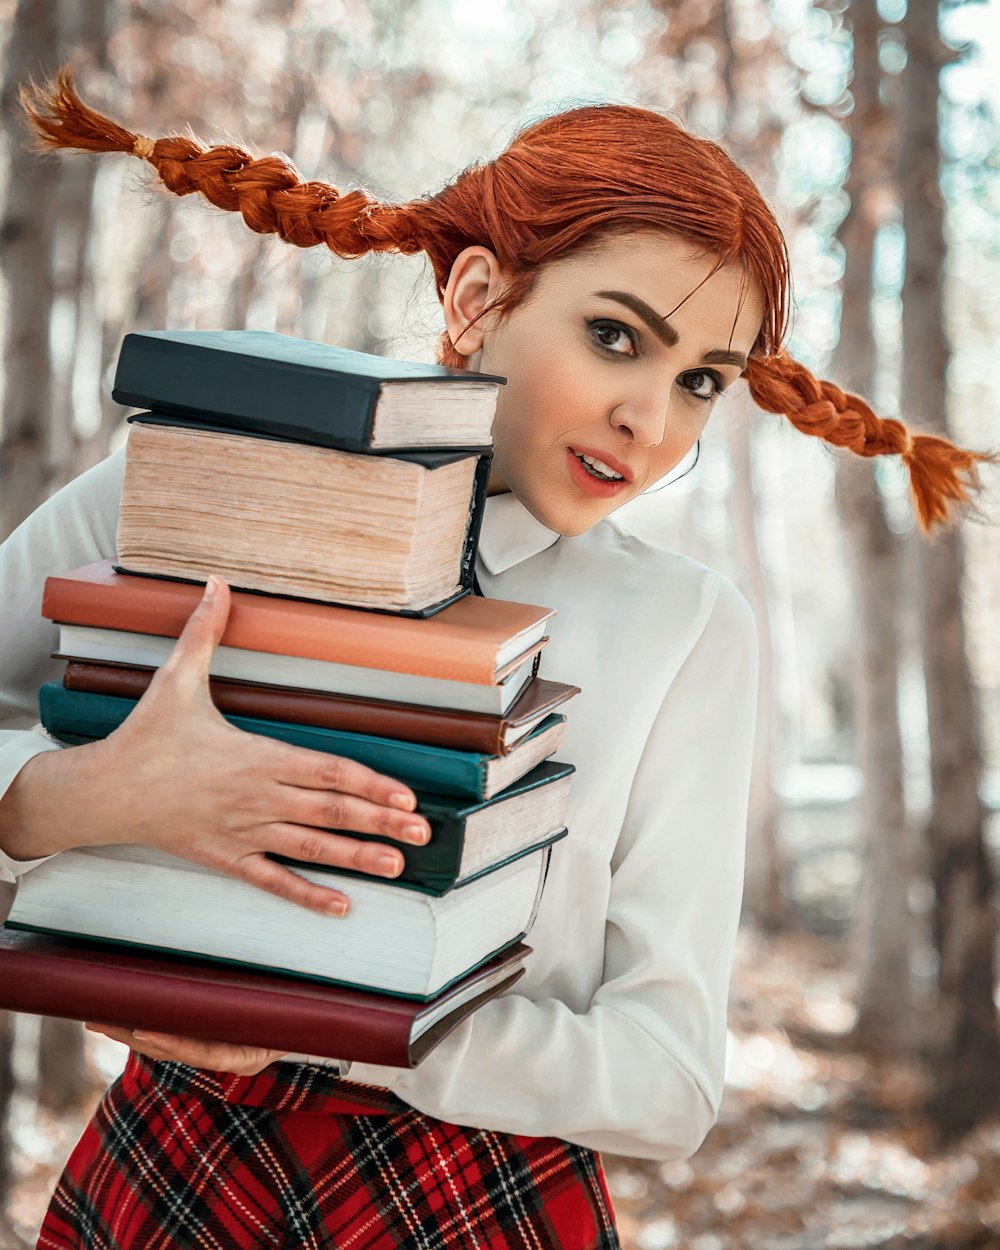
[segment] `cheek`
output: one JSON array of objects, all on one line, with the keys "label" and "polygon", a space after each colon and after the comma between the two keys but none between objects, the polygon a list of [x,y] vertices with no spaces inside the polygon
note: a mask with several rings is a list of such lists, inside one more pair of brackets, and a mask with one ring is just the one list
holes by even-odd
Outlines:
[{"label": "cheek", "polygon": [[680,463],[694,448],[698,439],[702,436],[707,419],[689,419],[686,410],[679,419],[675,411],[671,415],[672,419],[668,421],[664,434],[663,442],[653,450],[650,459],[651,475],[657,478],[661,477]]},{"label": "cheek", "polygon": [[529,348],[521,355],[512,359],[506,386],[500,390],[493,436],[502,439],[510,434],[536,445],[547,445],[609,410],[608,399],[602,392],[602,379],[596,370],[587,371],[587,361],[571,360],[568,353],[542,352]]}]

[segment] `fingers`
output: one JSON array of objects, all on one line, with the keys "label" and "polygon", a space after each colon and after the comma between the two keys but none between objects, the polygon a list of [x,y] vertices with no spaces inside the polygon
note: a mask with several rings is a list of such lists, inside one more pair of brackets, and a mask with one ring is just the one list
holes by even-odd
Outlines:
[{"label": "fingers", "polygon": [[240,879],[279,898],[327,916],[340,918],[346,915],[350,906],[348,896],[333,886],[322,886],[313,884],[294,871],[259,854],[252,854],[242,858],[232,870]]},{"label": "fingers", "polygon": [[404,869],[404,858],[400,851],[383,843],[351,838],[342,834],[296,825],[274,825],[271,830],[272,836],[271,852],[299,861],[305,865],[348,870],[385,878],[395,878]]},{"label": "fingers", "polygon": [[[418,814],[398,812],[349,794],[281,786],[276,799],[275,808],[283,822],[307,827],[299,831],[302,837],[316,835],[317,831],[331,831],[369,834],[415,846],[424,845],[430,840],[431,832],[428,821]],[[330,862],[312,855],[300,855],[287,851],[282,847],[280,853],[325,863]],[[335,866],[352,867],[356,865],[339,863]]]},{"label": "fingers", "polygon": [[227,626],[231,603],[229,586],[224,580],[214,575],[210,575],[201,599],[184,626],[169,657],[159,669],[150,685],[151,691],[165,679],[169,679],[190,690],[207,683],[212,656]]},{"label": "fingers", "polygon": [[101,1033],[154,1060],[182,1063],[192,1067],[246,1076],[258,1074],[265,1067],[281,1058],[286,1052],[226,1043],[208,1042],[184,1037],[90,1022],[85,1026],[89,1031]]},{"label": "fingers", "polygon": [[131,1047],[131,1030],[125,1028],[104,1023],[86,1022],[84,1026],[87,1031],[100,1033],[115,1041]]},{"label": "fingers", "polygon": [[[415,794],[409,787],[362,764],[344,757],[272,740],[273,775],[286,785],[354,796],[374,804],[410,813],[414,812],[417,802]],[[421,816],[404,823],[426,824]]]}]

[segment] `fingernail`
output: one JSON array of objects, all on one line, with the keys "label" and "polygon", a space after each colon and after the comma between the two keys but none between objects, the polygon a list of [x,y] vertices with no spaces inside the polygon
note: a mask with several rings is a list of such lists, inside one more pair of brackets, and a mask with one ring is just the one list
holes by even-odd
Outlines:
[{"label": "fingernail", "polygon": [[218,579],[213,575],[209,575],[207,579],[205,591],[203,597],[205,601],[210,601],[215,597],[218,587]]},{"label": "fingernail", "polygon": [[136,1030],[134,1030],[133,1035],[134,1039],[140,1042],[156,1042],[156,1035]]},{"label": "fingernail", "polygon": [[343,900],[336,900],[327,905],[327,913],[333,916],[342,917],[346,915],[348,908],[348,904]]},{"label": "fingernail", "polygon": [[401,810],[412,811],[416,805],[413,796],[405,793],[396,793],[391,795],[388,801],[390,806]]},{"label": "fingernail", "polygon": [[429,833],[424,827],[417,825],[407,827],[403,832],[403,835],[406,840],[418,845],[422,845],[429,841]]},{"label": "fingernail", "polygon": [[402,866],[399,859],[395,856],[390,854],[379,855],[376,862],[376,866],[379,871],[386,875],[395,875],[400,871]]}]

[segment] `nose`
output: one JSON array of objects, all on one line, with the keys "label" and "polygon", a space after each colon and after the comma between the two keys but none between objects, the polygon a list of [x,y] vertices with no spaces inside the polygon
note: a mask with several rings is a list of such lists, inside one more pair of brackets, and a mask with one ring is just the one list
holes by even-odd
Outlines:
[{"label": "nose", "polygon": [[610,420],[612,427],[624,430],[639,446],[652,447],[659,445],[664,439],[668,417],[669,402],[661,387],[648,387],[621,400],[612,410]]}]

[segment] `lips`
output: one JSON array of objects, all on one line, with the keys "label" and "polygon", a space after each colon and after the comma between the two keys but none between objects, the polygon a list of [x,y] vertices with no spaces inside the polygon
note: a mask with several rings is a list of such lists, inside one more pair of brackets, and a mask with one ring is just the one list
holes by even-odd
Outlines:
[{"label": "lips", "polygon": [[635,471],[609,453],[588,447],[574,446],[569,449],[576,455],[586,455],[603,463],[616,472],[621,474],[625,482],[634,481]]},{"label": "lips", "polygon": [[606,500],[614,498],[628,491],[628,484],[624,478],[603,480],[592,475],[572,449],[567,446],[566,461],[570,479],[583,494],[593,498]]}]

